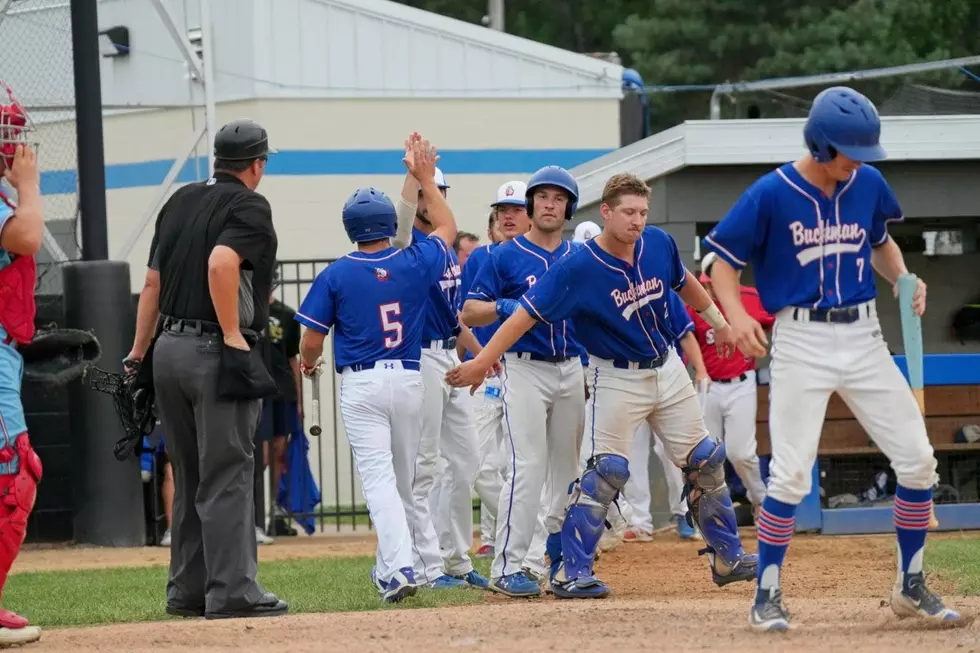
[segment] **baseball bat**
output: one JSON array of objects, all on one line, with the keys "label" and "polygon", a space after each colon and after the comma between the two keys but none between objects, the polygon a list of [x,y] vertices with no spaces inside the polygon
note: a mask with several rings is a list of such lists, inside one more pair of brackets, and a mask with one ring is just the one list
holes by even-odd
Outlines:
[{"label": "baseball bat", "polygon": [[707,379],[702,379],[699,385],[699,398],[700,404],[703,410],[706,404],[706,400],[708,385]]},{"label": "baseball bat", "polygon": [[319,375],[315,374],[312,378],[312,409],[311,414],[312,424],[310,428],[310,435],[319,437],[322,431],[320,423],[320,398]]},{"label": "baseball bat", "polygon": [[[910,386],[921,414],[925,416],[926,412],[924,388],[924,360],[921,318],[915,314],[913,307],[913,298],[917,288],[918,280],[916,275],[909,273],[899,276],[898,282],[900,317]],[[939,524],[933,508],[930,518],[930,528],[936,528]]]}]

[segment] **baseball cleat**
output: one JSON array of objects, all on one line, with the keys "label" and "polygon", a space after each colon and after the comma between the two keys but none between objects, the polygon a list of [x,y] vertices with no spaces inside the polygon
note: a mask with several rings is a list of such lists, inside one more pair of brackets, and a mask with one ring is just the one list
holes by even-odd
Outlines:
[{"label": "baseball cleat", "polygon": [[428,589],[434,589],[438,590],[447,589],[458,589],[466,586],[466,581],[461,578],[459,578],[444,574],[425,586]]},{"label": "baseball cleat", "polygon": [[604,582],[594,576],[583,576],[573,579],[562,580],[556,577],[551,579],[551,591],[556,597],[566,599],[586,599],[603,598],[609,595],[610,590]]},{"label": "baseball cleat", "polygon": [[897,583],[893,586],[890,605],[894,613],[900,618],[916,617],[941,622],[967,622],[960,614],[954,610],[945,606],[943,600],[926,586],[923,572],[911,574],[905,574],[904,580],[901,584]]},{"label": "baseball cleat", "polygon": [[764,601],[754,603],[750,613],[750,625],[753,630],[761,632],[786,632],[790,627],[790,615],[782,601],[782,591],[777,588],[772,588]]},{"label": "baseball cleat", "polygon": [[[397,571],[390,580],[386,582],[377,580],[375,585],[384,586],[384,590],[381,597],[384,602],[395,603],[415,594],[417,589],[412,568],[406,567]],[[374,572],[371,577],[375,577]]]},{"label": "baseball cleat", "polygon": [[494,549],[493,545],[488,544],[484,544],[479,547],[475,553],[475,557],[480,558],[490,558],[494,557]]},{"label": "baseball cleat", "polygon": [[685,515],[675,515],[673,518],[676,523],[676,527],[678,535],[682,540],[699,540],[703,539],[694,527],[688,523]]},{"label": "baseball cleat", "polygon": [[628,543],[649,542],[653,542],[653,534],[641,529],[630,527],[624,532],[623,541]]},{"label": "baseball cleat", "polygon": [[526,572],[522,571],[494,579],[489,585],[490,590],[510,597],[523,598],[540,596],[541,592],[539,584],[527,576]]},{"label": "baseball cleat", "polygon": [[489,585],[489,581],[474,569],[464,575],[458,576],[453,576],[451,577],[462,581],[467,585],[481,589],[488,589]]},{"label": "baseball cleat", "polygon": [[[720,587],[735,582],[756,580],[758,570],[758,554],[744,554],[727,574],[723,574],[718,571],[714,563],[714,555],[711,555],[712,564],[710,566],[713,582]],[[715,552],[709,547],[699,551],[699,555],[715,553]]]}]

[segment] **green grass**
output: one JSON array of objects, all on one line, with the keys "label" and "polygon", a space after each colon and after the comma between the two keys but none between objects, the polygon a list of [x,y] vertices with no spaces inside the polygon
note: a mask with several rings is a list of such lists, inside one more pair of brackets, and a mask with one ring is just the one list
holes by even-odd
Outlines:
[{"label": "green grass", "polygon": [[[175,619],[164,612],[168,568],[161,566],[153,567],[23,573],[10,576],[4,594],[4,607],[22,614],[38,626],[77,626]],[[264,587],[289,603],[291,613],[353,611],[434,607],[483,603],[486,592],[473,588],[437,591],[425,590],[397,605],[382,605],[369,577],[374,557],[346,557],[267,562],[261,564],[258,577]],[[487,574],[489,560],[474,560],[481,573]]]},{"label": "green grass", "polygon": [[[366,504],[362,503],[358,503],[353,506],[354,511],[365,513],[354,516],[349,515],[340,517],[334,516],[324,516],[323,521],[324,527],[328,529],[337,525],[339,520],[340,527],[349,526],[367,526],[370,522],[367,512]],[[322,510],[326,513],[350,512],[353,507],[349,504],[344,505],[324,506]],[[480,513],[480,505],[478,500],[474,500],[474,523],[479,525],[481,516]],[[319,529],[320,520],[319,516],[314,517],[317,528]],[[319,505],[313,512],[317,512],[321,509]]]},{"label": "green grass", "polygon": [[937,540],[929,542],[925,558],[927,567],[930,571],[938,572],[940,576],[955,583],[959,592],[965,595],[980,595],[980,538],[972,537],[970,538]]}]

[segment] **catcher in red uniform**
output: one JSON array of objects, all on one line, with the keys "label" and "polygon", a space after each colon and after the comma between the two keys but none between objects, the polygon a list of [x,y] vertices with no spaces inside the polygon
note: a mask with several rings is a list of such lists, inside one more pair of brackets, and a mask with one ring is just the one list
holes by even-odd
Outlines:
[{"label": "catcher in red uniform", "polygon": [[[695,325],[694,333],[701,350],[710,381],[703,409],[705,424],[715,441],[724,440],[728,458],[745,487],[755,515],[766,495],[766,487],[762,480],[756,444],[757,395],[756,360],[736,349],[730,358],[720,357],[716,349],[713,330],[689,305],[687,309]],[[740,287],[742,301],[748,313],[766,329],[770,329],[775,319],[766,312],[755,289],[744,285]],[[700,280],[714,300],[710,280],[710,268],[716,257],[712,251],[702,259]]]},{"label": "catcher in red uniform", "polygon": [[[23,108],[4,84],[10,99],[9,104],[0,104],[0,168],[4,181],[16,190],[17,200],[16,206],[0,188],[0,593],[26,535],[27,519],[33,507],[42,472],[40,460],[30,445],[20,392],[25,360],[17,349],[31,342],[34,336],[36,266],[33,258],[42,245],[43,219],[36,156],[27,143],[27,133],[34,130]],[[0,647],[34,642],[40,638],[40,629],[15,613],[0,608]]]}]

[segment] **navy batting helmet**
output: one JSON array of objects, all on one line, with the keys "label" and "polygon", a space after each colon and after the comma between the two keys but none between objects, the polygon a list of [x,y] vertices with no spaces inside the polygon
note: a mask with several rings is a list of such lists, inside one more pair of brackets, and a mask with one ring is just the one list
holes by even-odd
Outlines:
[{"label": "navy batting helmet", "polygon": [[823,163],[831,161],[838,152],[855,161],[870,162],[884,159],[887,155],[879,142],[881,125],[878,113],[873,103],[861,93],[847,87],[832,87],[823,91],[814,98],[804,130],[804,139],[811,154],[816,161]]},{"label": "navy batting helmet", "polygon": [[389,198],[381,191],[374,188],[360,188],[350,195],[343,208],[342,216],[345,229],[351,241],[355,243],[375,241],[385,238],[393,238],[396,232],[397,218],[394,206]]},{"label": "navy batting helmet", "polygon": [[576,210],[579,196],[579,191],[577,183],[570,173],[565,169],[559,166],[552,165],[539,169],[531,178],[527,185],[526,196],[527,215],[533,215],[533,196],[535,189],[545,186],[551,186],[559,188],[569,193],[569,201],[566,207],[565,219],[570,220]]}]

